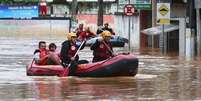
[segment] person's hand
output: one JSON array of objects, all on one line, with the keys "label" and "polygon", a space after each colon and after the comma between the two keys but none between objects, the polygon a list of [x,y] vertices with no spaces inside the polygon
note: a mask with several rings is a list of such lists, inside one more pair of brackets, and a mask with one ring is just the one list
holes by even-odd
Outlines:
[{"label": "person's hand", "polygon": [[74,61],[76,59],[73,57],[71,57],[71,61]]},{"label": "person's hand", "polygon": [[102,42],[104,39],[101,37],[99,37],[98,40],[100,42]]},{"label": "person's hand", "polygon": [[113,54],[112,52],[112,57],[114,57],[118,55],[114,53]]}]

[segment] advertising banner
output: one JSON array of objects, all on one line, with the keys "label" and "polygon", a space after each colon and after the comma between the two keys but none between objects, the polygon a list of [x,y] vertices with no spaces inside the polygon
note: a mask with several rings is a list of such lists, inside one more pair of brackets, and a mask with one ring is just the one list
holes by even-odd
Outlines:
[{"label": "advertising banner", "polygon": [[38,6],[34,5],[30,6],[11,6],[1,5],[0,8],[0,18],[27,18],[38,17],[39,13],[38,15]]}]

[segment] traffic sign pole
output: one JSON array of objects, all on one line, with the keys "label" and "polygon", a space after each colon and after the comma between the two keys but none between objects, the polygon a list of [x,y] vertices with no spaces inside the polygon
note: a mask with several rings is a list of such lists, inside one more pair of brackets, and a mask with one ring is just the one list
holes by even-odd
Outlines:
[{"label": "traffic sign pole", "polygon": [[163,41],[162,53],[164,54],[165,52],[165,35],[164,28],[164,24],[162,24],[162,29]]},{"label": "traffic sign pole", "polygon": [[[131,47],[130,38],[130,15],[129,17],[129,31],[128,29],[129,33],[128,31],[129,43],[129,52]],[[129,4],[130,4],[130,0],[129,0]]]},{"label": "traffic sign pole", "polygon": [[129,52],[131,47],[130,40],[130,20],[131,20],[129,15],[129,23],[128,21],[129,27],[128,31],[129,43]]},{"label": "traffic sign pole", "polygon": [[160,24],[162,27],[162,41],[163,39],[161,50],[163,54],[166,54],[167,50],[167,45],[165,43],[167,42],[165,42],[167,38],[166,36],[165,38],[165,33],[164,28],[165,26],[163,25],[167,25],[170,24],[170,4],[168,3],[157,3],[157,24]]},{"label": "traffic sign pole", "polygon": [[130,17],[128,17],[128,41],[129,39],[128,46],[130,52],[131,45],[130,40],[131,42],[131,36],[130,33],[131,35],[130,29],[131,25],[130,21],[131,23],[131,17],[130,16],[132,16],[135,12],[135,7],[134,9],[133,5],[130,4],[130,0],[129,0],[129,4],[125,5],[124,10],[125,15]]}]

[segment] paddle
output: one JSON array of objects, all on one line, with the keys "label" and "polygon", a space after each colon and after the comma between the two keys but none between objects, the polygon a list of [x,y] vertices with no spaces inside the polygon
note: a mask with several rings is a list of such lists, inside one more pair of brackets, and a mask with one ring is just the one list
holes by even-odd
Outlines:
[{"label": "paddle", "polygon": [[114,52],[113,51],[108,45],[107,43],[106,45],[106,42],[104,40],[102,41],[103,43],[112,55],[114,56]]},{"label": "paddle", "polygon": [[[68,73],[68,69],[71,65],[73,61],[70,61],[70,62],[66,68],[65,66],[63,73],[59,76],[63,77],[67,75]],[[83,45],[85,43],[86,39],[84,39],[79,47],[77,51],[73,57],[74,58],[75,58]]]}]

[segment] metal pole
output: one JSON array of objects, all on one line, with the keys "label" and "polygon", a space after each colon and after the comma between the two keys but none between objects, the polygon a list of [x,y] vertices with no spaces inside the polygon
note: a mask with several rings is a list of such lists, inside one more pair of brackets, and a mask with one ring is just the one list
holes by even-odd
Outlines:
[{"label": "metal pole", "polygon": [[129,27],[128,31],[129,43],[129,52],[131,47],[130,40],[130,15],[129,18]]},{"label": "metal pole", "polygon": [[[128,32],[129,44],[129,52],[131,47],[130,42],[130,15],[129,18],[128,21],[129,19],[128,24],[129,24],[128,27]],[[130,4],[130,0],[129,0],[129,4]]]},{"label": "metal pole", "polygon": [[201,26],[200,23],[200,15],[199,8],[197,8],[196,11],[196,18],[197,22],[196,20],[197,24],[197,56],[200,56],[201,54],[200,55],[201,49],[201,42],[200,44],[201,40],[201,38],[200,40],[201,36],[200,31],[201,33],[200,26]]},{"label": "metal pole", "polygon": [[[152,26],[153,28],[156,24],[156,0],[152,0]],[[152,50],[154,47],[154,35],[150,36],[152,37],[152,42],[151,40],[152,44]]]},{"label": "metal pole", "polygon": [[162,51],[163,55],[165,52],[165,34],[164,29],[164,25],[163,23],[162,28],[163,40],[163,44]]}]

